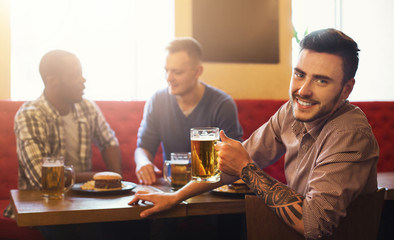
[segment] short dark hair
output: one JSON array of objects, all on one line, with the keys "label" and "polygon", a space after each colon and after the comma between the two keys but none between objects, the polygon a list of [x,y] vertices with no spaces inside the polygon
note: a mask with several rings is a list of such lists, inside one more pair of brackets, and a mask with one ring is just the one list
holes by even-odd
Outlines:
[{"label": "short dark hair", "polygon": [[166,48],[170,54],[175,53],[181,51],[186,51],[190,58],[198,62],[201,61],[202,55],[202,49],[200,44],[196,39],[189,37],[184,37],[180,38],[177,38],[171,42],[170,43],[168,47]]},{"label": "short dark hair", "polygon": [[358,67],[359,59],[358,53],[360,50],[354,40],[342,32],[338,30],[331,28],[313,31],[305,37],[300,43],[301,50],[306,49],[318,52],[328,53],[337,55],[341,57],[343,61],[343,69],[344,77],[342,81],[342,86],[344,84],[355,76]]}]

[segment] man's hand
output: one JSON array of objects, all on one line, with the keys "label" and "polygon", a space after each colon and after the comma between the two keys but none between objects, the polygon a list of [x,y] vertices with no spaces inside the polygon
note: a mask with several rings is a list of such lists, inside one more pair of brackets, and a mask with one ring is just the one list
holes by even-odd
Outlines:
[{"label": "man's hand", "polygon": [[178,201],[177,201],[174,193],[147,193],[143,191],[138,191],[134,196],[130,202],[127,204],[132,205],[138,204],[139,201],[145,202],[146,201],[153,203],[154,205],[153,207],[148,209],[141,212],[140,215],[141,218],[145,218],[155,213],[163,211],[168,209],[174,206],[180,202]]},{"label": "man's hand", "polygon": [[235,176],[241,177],[242,172],[242,168],[246,166],[249,163],[253,162],[245,149],[239,141],[228,138],[225,134],[221,129],[220,134],[221,141],[217,143],[215,148],[218,152],[218,166],[221,171],[227,174]]},{"label": "man's hand", "polygon": [[157,168],[154,164],[150,163],[147,164],[142,166],[137,166],[136,170],[136,174],[140,184],[150,185],[155,183],[157,178],[156,179],[156,174],[160,174],[162,173],[160,169]]}]

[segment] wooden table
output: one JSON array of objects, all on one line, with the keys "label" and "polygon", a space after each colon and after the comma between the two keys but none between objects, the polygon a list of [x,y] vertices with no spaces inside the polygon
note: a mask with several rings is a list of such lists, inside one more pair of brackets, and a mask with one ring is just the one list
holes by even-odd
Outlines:
[{"label": "wooden table", "polygon": [[[115,221],[134,220],[142,219],[139,217],[140,212],[152,206],[152,204],[148,203],[131,206],[127,204],[132,199],[133,192],[129,192],[121,195],[101,195],[83,194],[72,191],[66,192],[64,200],[53,200],[47,201],[42,198],[40,191],[15,190],[11,190],[11,202],[13,206],[18,226],[37,226],[67,224]],[[167,211],[156,214],[151,217],[158,218],[169,218],[199,215],[227,214],[234,213],[245,213],[245,207],[244,198],[236,198],[225,196],[220,196],[210,193],[207,193],[190,198]],[[158,184],[151,186],[144,186],[138,185],[133,191],[143,190],[162,191],[169,192],[169,188],[165,182],[161,180]]]},{"label": "wooden table", "polygon": [[388,200],[394,200],[394,172],[380,172],[377,177],[378,181],[378,187],[381,188],[385,188],[386,190],[385,199]]},{"label": "wooden table", "polygon": [[[132,220],[140,220],[140,212],[150,207],[150,203],[141,204],[129,207],[128,202],[132,199],[133,192],[120,195],[112,195],[100,196],[88,194],[83,194],[72,191],[66,192],[64,200],[54,200],[46,201],[42,199],[41,192],[36,191],[11,190],[11,202],[13,206],[18,226],[36,226],[66,224],[81,223]],[[245,203],[244,198],[237,197],[221,196],[210,193],[205,193],[189,199],[169,210],[154,215],[153,218],[167,218],[191,216],[202,215],[226,214],[237,213],[245,213]],[[394,200],[394,172],[385,172],[383,173],[378,173],[378,186],[387,189],[385,200]],[[158,184],[151,186],[143,186],[139,185],[132,191],[145,190],[170,192],[169,187],[161,178]]]}]

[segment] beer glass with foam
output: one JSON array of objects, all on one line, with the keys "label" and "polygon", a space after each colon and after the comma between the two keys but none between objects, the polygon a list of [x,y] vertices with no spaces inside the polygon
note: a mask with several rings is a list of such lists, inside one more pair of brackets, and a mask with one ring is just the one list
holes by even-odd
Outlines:
[{"label": "beer glass with foam", "polygon": [[[43,198],[48,199],[61,199],[64,197],[64,193],[68,191],[73,185],[75,181],[75,175],[72,166],[64,166],[64,157],[44,157],[42,161],[42,177],[41,181],[42,185],[42,194]],[[66,175],[71,177],[71,184],[65,188],[65,172],[69,173]]]},{"label": "beer glass with foam", "polygon": [[198,182],[210,182],[212,183],[220,181],[220,171],[218,168],[217,152],[214,147],[219,139],[219,128],[215,127],[202,127],[200,128],[192,128],[190,131],[191,144],[192,172],[192,180]]},{"label": "beer glass with foam", "polygon": [[188,183],[191,179],[191,167],[190,163],[191,153],[171,153],[171,160],[165,160],[163,169],[163,173],[165,181],[170,185],[172,191],[176,191]]}]

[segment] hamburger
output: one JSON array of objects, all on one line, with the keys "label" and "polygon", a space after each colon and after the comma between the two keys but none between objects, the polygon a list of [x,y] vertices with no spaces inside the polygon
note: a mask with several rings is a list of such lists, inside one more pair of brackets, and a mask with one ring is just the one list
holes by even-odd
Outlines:
[{"label": "hamburger", "polygon": [[228,185],[229,190],[232,190],[236,192],[247,192],[251,190],[249,188],[242,179],[240,179]]},{"label": "hamburger", "polygon": [[115,190],[120,189],[122,188],[122,184],[121,179],[122,181],[122,177],[120,174],[113,172],[105,171],[107,172],[102,172],[96,173],[93,177],[95,190]]}]

